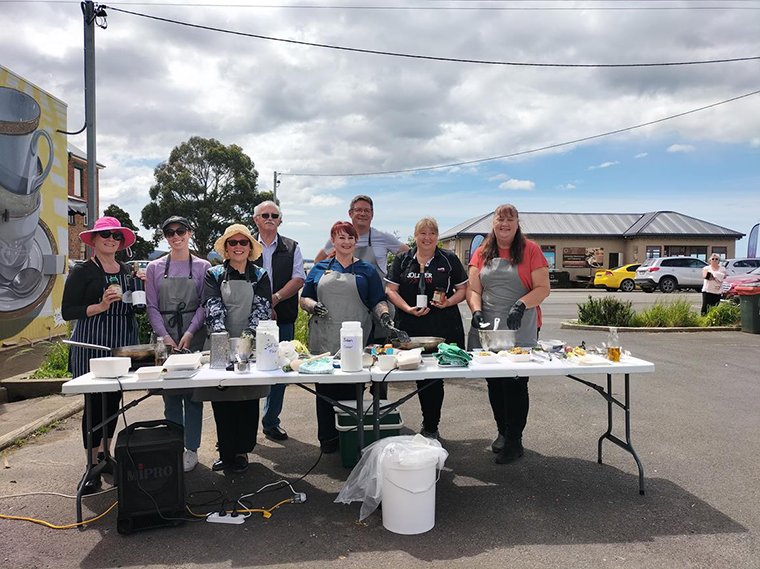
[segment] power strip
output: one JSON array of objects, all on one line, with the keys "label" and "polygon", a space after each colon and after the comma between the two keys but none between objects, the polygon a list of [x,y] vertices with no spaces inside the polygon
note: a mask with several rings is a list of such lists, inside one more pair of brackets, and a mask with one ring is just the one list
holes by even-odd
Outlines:
[{"label": "power strip", "polygon": [[214,512],[207,515],[206,521],[212,523],[226,524],[239,525],[245,523],[245,516],[239,514],[233,517],[231,514],[220,515],[218,512]]}]

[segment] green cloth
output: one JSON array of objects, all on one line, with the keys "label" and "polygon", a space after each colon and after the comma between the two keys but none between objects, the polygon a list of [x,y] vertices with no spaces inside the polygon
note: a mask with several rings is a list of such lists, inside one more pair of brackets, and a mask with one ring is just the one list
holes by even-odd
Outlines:
[{"label": "green cloth", "polygon": [[450,344],[442,343],[437,346],[438,350],[434,355],[437,360],[439,365],[459,367],[467,367],[473,356],[453,343]]}]

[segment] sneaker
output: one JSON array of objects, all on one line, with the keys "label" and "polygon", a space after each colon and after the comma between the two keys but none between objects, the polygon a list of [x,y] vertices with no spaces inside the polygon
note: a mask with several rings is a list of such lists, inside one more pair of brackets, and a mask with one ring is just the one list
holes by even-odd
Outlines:
[{"label": "sneaker", "polygon": [[498,464],[509,464],[514,462],[523,456],[524,450],[520,439],[507,441],[505,446],[501,452],[499,452],[495,458],[495,462]]},{"label": "sneaker", "polygon": [[439,433],[437,429],[433,431],[428,431],[423,428],[425,427],[422,427],[419,433],[420,434],[424,437],[427,438],[437,440],[439,439]]},{"label": "sneaker", "polygon": [[220,471],[227,470],[232,468],[232,463],[225,462],[221,459],[217,459],[212,465],[212,471],[218,472]]},{"label": "sneaker", "polygon": [[497,454],[504,450],[506,444],[506,440],[503,434],[499,433],[496,439],[492,442],[491,447],[492,451]]},{"label": "sneaker", "polygon": [[249,464],[247,454],[238,454],[234,459],[232,465],[232,471],[236,473],[241,473],[245,472],[248,468]]},{"label": "sneaker", "polygon": [[263,433],[267,439],[275,441],[283,441],[288,439],[288,435],[286,431],[279,426],[276,426],[270,429],[263,429]]},{"label": "sneaker", "polygon": [[184,472],[190,472],[195,468],[198,463],[198,457],[196,451],[188,450],[186,449],[183,454],[183,468]]}]

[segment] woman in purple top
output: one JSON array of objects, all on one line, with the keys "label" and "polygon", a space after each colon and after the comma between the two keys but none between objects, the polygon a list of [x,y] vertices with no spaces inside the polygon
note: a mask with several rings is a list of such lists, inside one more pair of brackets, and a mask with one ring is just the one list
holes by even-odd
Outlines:
[{"label": "woman in purple top", "polygon": [[[190,224],[185,217],[174,216],[167,219],[161,226],[170,248],[169,254],[148,264],[146,271],[146,287],[147,313],[154,332],[166,345],[168,350],[183,350],[198,351],[202,349],[206,338],[205,315],[201,302],[203,295],[205,274],[211,263],[190,254],[189,243],[192,233]],[[164,397],[166,419],[184,426],[185,437],[184,472],[190,472],[198,463],[197,450],[200,444],[202,425],[203,402],[192,400],[192,389],[185,392],[174,391]]]}]

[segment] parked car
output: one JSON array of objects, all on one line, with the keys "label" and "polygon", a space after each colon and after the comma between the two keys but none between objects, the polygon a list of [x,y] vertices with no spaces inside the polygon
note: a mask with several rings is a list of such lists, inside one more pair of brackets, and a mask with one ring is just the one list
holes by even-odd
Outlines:
[{"label": "parked car", "polygon": [[760,285],[760,267],[759,267],[749,272],[749,273],[725,277],[721,287],[721,293],[724,298],[733,298],[736,294],[735,288],[738,284],[739,286],[748,285]]},{"label": "parked car", "polygon": [[727,276],[746,274],[750,272],[754,269],[760,267],[760,258],[738,258],[736,259],[728,259],[721,262],[721,264],[726,270]]},{"label": "parked car", "polygon": [[600,288],[604,288],[609,291],[619,290],[625,292],[632,292],[635,288],[635,283],[636,271],[640,265],[636,263],[626,265],[619,267],[597,272],[594,278],[594,286]]},{"label": "parked car", "polygon": [[677,256],[679,257],[669,257],[653,258],[645,260],[636,271],[636,277],[634,281],[644,292],[651,293],[657,288],[664,293],[670,293],[680,289],[690,289],[701,290],[703,282],[702,269],[707,263],[695,257]]}]

